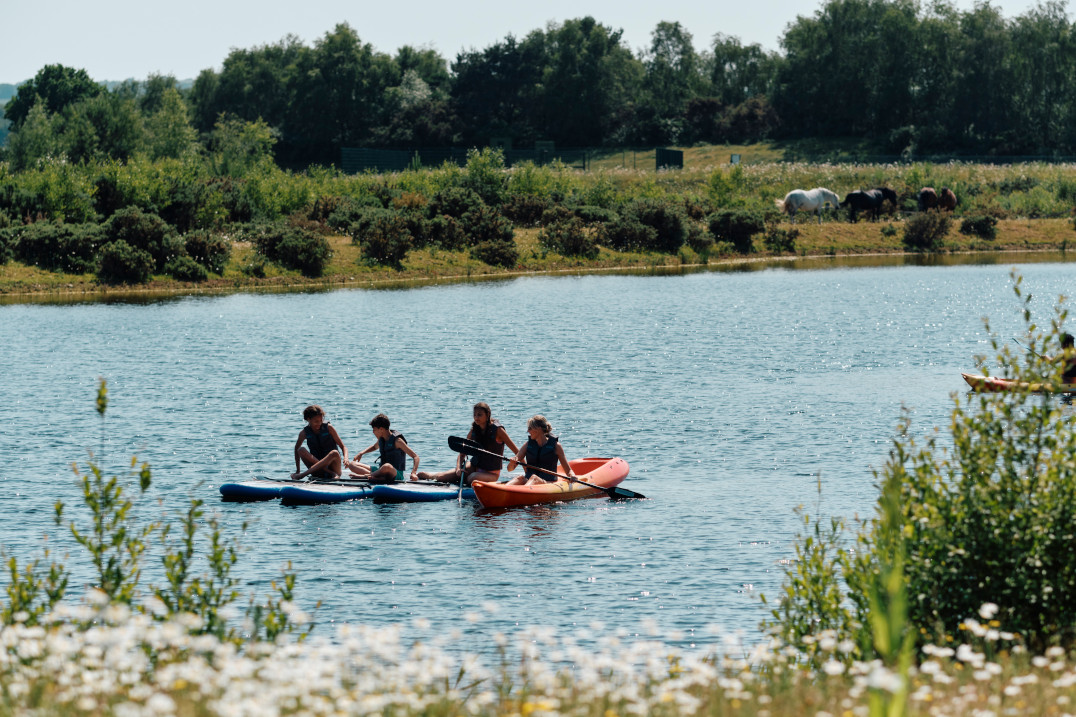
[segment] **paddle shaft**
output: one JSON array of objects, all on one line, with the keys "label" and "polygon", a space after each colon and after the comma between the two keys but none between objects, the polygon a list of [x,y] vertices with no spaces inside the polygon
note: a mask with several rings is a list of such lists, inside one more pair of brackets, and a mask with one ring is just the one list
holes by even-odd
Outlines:
[{"label": "paddle shaft", "polygon": [[[552,475],[558,478],[564,478],[601,491],[611,498],[615,496],[621,497],[644,498],[641,494],[616,487],[604,487],[573,477],[564,475],[518,461],[522,465],[526,466],[532,470]],[[508,458],[486,450],[470,440],[449,436],[449,445],[452,450],[462,453],[481,453],[505,461],[516,460],[515,457]]]},{"label": "paddle shaft", "polygon": [[1042,355],[1036,352],[1018,340],[1014,338],[1012,338],[1013,341],[1032,354],[1038,357],[1042,358]]}]

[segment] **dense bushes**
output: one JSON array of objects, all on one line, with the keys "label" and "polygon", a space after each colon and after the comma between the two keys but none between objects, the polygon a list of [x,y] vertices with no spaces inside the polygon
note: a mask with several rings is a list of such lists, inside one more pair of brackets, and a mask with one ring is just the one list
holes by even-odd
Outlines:
[{"label": "dense bushes", "polygon": [[950,215],[946,212],[935,210],[930,210],[916,214],[905,222],[902,239],[903,246],[911,251],[928,252],[936,251],[941,248],[944,238],[949,232],[951,224]]},{"label": "dense bushes", "polygon": [[716,240],[731,243],[737,252],[744,254],[754,252],[753,237],[765,230],[765,216],[760,212],[742,209],[731,209],[718,211],[710,215],[707,221],[710,231]]},{"label": "dense bushes", "polygon": [[192,232],[184,237],[184,247],[188,256],[201,265],[207,270],[222,275],[231,255],[231,242],[225,237],[203,230]]},{"label": "dense bushes", "polygon": [[371,208],[362,214],[360,218],[349,227],[348,231],[353,243],[361,247],[365,259],[371,263],[388,265],[397,268],[401,267],[402,262],[413,245],[413,238],[408,228],[405,218],[392,210]]},{"label": "dense bushes", "polygon": [[598,256],[598,247],[587,227],[579,218],[573,216],[564,220],[549,224],[539,234],[539,243],[545,248],[565,256],[592,259]]},{"label": "dense bushes", "polygon": [[260,225],[254,229],[253,242],[257,251],[267,259],[286,268],[300,271],[305,277],[320,277],[333,253],[326,238],[316,232],[291,226],[283,222]]},{"label": "dense bushes", "polygon": [[977,236],[984,239],[991,240],[996,239],[996,234],[997,218],[987,215],[965,217],[962,221],[959,231],[963,234]]},{"label": "dense bushes", "polygon": [[101,282],[107,284],[138,284],[147,282],[153,274],[155,262],[149,252],[133,247],[125,241],[117,240],[108,243],[101,248],[98,258],[97,275]]},{"label": "dense bushes", "polygon": [[14,259],[46,270],[80,274],[92,272],[96,269],[99,248],[105,243],[104,233],[101,227],[95,224],[65,224],[58,222],[37,222],[12,231],[13,240],[11,248]]}]

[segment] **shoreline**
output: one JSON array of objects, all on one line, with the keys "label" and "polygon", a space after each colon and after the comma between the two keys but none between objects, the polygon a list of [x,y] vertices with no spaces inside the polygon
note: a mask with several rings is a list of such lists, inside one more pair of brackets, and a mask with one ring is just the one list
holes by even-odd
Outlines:
[{"label": "shoreline", "polygon": [[504,271],[472,272],[398,277],[378,276],[362,279],[338,273],[314,279],[290,275],[260,278],[223,278],[200,284],[183,284],[166,280],[145,285],[101,287],[88,280],[73,286],[69,281],[64,289],[8,290],[0,278],[0,305],[51,303],[90,303],[130,300],[134,302],[198,296],[208,297],[247,293],[310,293],[346,289],[406,289],[432,285],[500,281],[529,277],[605,274],[671,274],[709,271],[726,272],[764,270],[771,268],[802,270],[910,265],[941,265],[954,266],[998,261],[1009,257],[1021,259],[1018,263],[1042,263],[1076,261],[1076,253],[1070,254],[1062,247],[1041,246],[1034,248],[965,249],[936,253],[879,250],[847,253],[816,253],[796,255],[747,255],[724,257],[703,262],[682,262],[673,257],[664,263],[633,261],[624,264],[604,265],[600,262],[589,265]]}]

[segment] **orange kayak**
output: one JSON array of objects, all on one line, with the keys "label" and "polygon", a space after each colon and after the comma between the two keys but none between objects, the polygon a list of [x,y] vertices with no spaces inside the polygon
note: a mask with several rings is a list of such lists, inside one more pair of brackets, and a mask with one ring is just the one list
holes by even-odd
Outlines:
[{"label": "orange kayak", "polygon": [[[531,505],[605,496],[606,492],[561,478],[556,481],[537,485],[510,485],[494,482],[476,482],[472,484],[476,497],[483,507],[494,508]],[[591,457],[569,461],[574,473],[579,479],[607,488],[617,486],[627,477],[629,470],[627,462],[619,458],[596,458]]]},{"label": "orange kayak", "polygon": [[962,373],[964,379],[976,392],[991,392],[1024,391],[1035,393],[1076,393],[1076,384],[1067,383],[1054,386],[1050,384],[1021,382],[997,377],[992,377]]}]

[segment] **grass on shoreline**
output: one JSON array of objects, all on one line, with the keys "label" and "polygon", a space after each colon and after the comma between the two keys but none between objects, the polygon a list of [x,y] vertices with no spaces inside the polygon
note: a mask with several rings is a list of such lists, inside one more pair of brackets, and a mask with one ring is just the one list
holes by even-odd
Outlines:
[{"label": "grass on shoreline", "polygon": [[[401,270],[361,263],[361,251],[345,236],[328,237],[334,254],[322,277],[311,278],[267,264],[264,278],[252,277],[241,270],[250,263],[255,253],[249,244],[239,242],[224,273],[200,284],[181,282],[159,275],[145,285],[102,287],[93,274],[68,274],[47,271],[13,261],[0,266],[0,298],[6,302],[76,296],[173,295],[259,290],[278,290],[349,286],[404,286],[415,282],[476,280],[534,273],[565,272],[587,273],[615,269],[651,270],[706,265],[714,266],[797,257],[849,257],[865,255],[897,255],[905,253],[900,237],[901,220],[851,223],[827,220],[820,225],[812,218],[801,216],[795,225],[799,232],[796,254],[777,255],[761,252],[745,255],[700,256],[684,246],[677,255],[636,252],[616,252],[603,247],[595,260],[564,257],[544,250],[538,242],[538,228],[516,229],[515,238],[520,254],[519,265],[510,271],[473,260],[467,252],[428,248],[410,252]],[[1025,251],[1066,252],[1076,241],[1071,221],[1062,219],[1010,219],[998,221],[997,238],[991,241],[965,236],[956,231],[956,223],[945,241],[945,253]],[[881,230],[890,224],[898,230],[887,238]],[[782,228],[793,226],[783,221]]]}]

